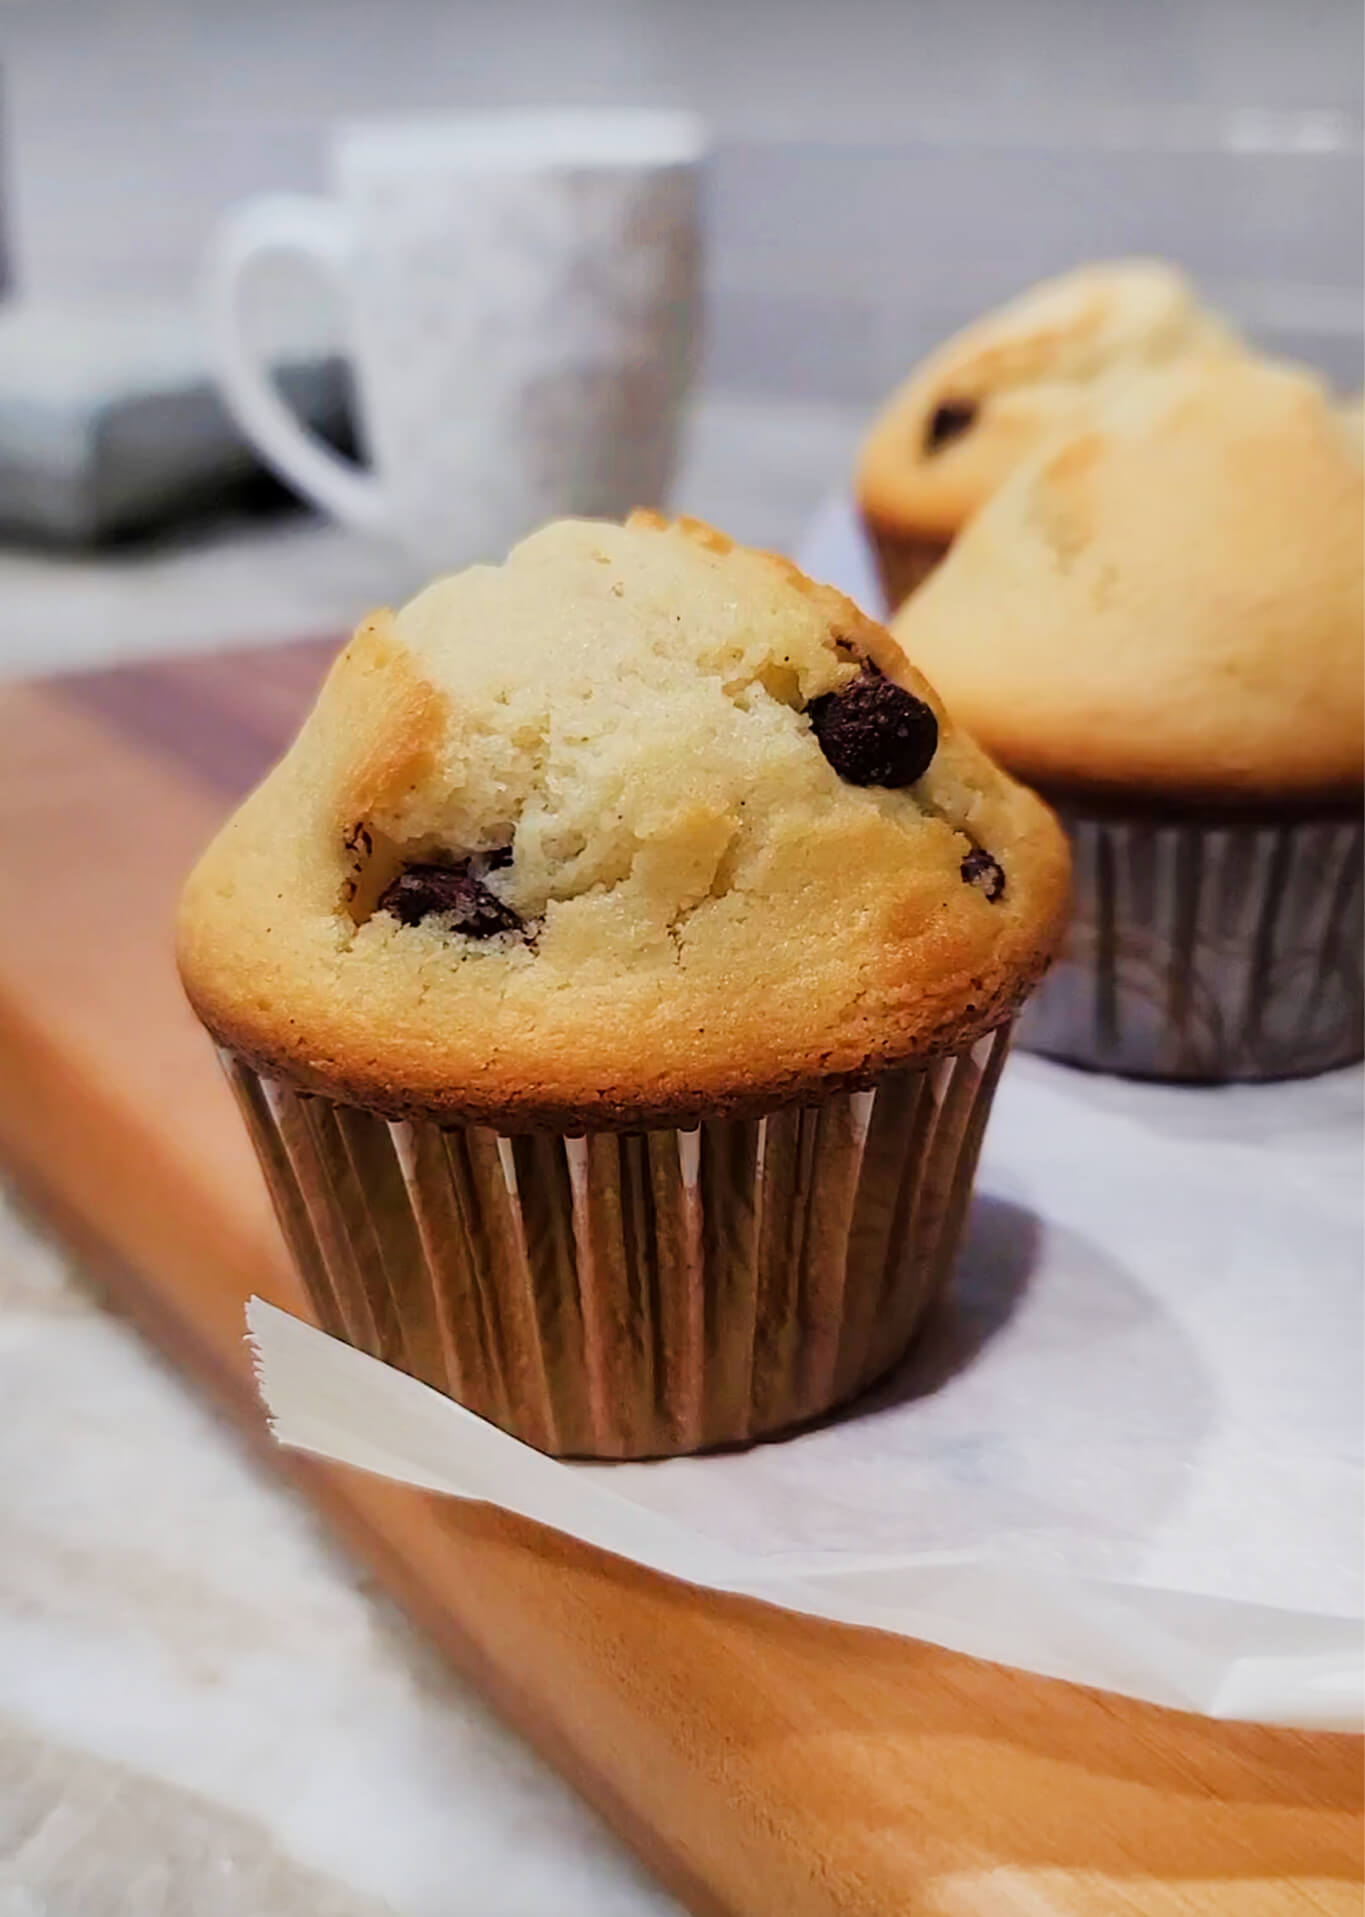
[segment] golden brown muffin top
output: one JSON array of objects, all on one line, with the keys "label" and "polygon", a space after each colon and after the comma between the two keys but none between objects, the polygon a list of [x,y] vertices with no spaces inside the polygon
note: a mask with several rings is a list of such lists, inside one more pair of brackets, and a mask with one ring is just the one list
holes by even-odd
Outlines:
[{"label": "golden brown muffin top", "polygon": [[525,540],[505,562],[439,580],[400,611],[368,619],[338,659],[290,753],[220,832],[187,883],[180,921],[181,970],[194,1005],[220,1040],[295,1083],[397,1112],[415,1110],[515,1126],[667,1123],[693,1112],[762,1107],[966,1043],[1006,1017],[1051,956],[1064,908],[1068,860],[1055,820],[958,730],[882,628],[778,558],[741,548],[698,524],[637,515],[626,526],[561,521]]},{"label": "golden brown muffin top", "polygon": [[1359,439],[1312,375],[1247,357],[1173,367],[1126,384],[1087,424],[1054,437],[1014,474],[965,530],[939,569],[899,612],[893,630],[942,691],[955,714],[1005,765],[1050,791],[1072,788],[1214,804],[1317,803],[1359,799],[1365,746],[1365,656],[1362,649],[1362,553],[1365,507]]},{"label": "golden brown muffin top", "polygon": [[886,532],[949,542],[1042,437],[1075,420],[1112,382],[1190,354],[1237,352],[1240,344],[1223,320],[1200,306],[1186,277],[1164,263],[1140,260],[1088,266],[1040,284],[978,320],[937,349],[894,393],[866,436],[859,458],[855,486],[864,514]]}]

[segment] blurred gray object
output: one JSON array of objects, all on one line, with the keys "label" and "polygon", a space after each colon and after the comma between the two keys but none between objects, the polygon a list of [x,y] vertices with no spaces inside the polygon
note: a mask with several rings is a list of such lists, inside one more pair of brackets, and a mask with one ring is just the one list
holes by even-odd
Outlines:
[{"label": "blurred gray object", "polygon": [[[0,533],[53,544],[85,545],[133,533],[239,495],[261,476],[259,461],[225,411],[210,373],[198,319],[190,303],[138,301],[20,302],[0,306]],[[316,328],[295,329],[295,338],[275,344],[269,360],[287,400],[309,424],[335,442],[345,444],[349,429],[344,364],[306,336]]]},{"label": "blurred gray object", "polygon": [[10,258],[8,209],[5,162],[8,156],[8,127],[5,109],[6,104],[3,69],[0,69],[0,294],[7,292],[10,286]]}]

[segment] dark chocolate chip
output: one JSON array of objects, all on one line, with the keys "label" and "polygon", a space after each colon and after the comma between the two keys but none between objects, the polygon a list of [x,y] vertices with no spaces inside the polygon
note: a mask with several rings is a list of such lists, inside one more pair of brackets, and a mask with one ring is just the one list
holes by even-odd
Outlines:
[{"label": "dark chocolate chip", "polygon": [[1006,887],[1005,873],[999,863],[981,847],[973,847],[961,861],[960,871],[963,882],[975,885],[982,890],[989,901],[994,902],[1003,897]]},{"label": "dark chocolate chip", "polygon": [[933,709],[868,665],[861,674],[840,690],[814,699],[808,708],[811,725],[823,753],[840,778],[853,785],[899,788],[911,785],[923,775],[935,755],[939,730]]},{"label": "dark chocolate chip", "polygon": [[379,897],[378,910],[391,912],[404,925],[413,926],[432,916],[448,917],[455,931],[477,939],[504,933],[522,933],[524,928],[520,917],[493,894],[471,870],[471,860],[455,865],[416,863],[405,867]]},{"label": "dark chocolate chip", "polygon": [[975,422],[978,412],[977,402],[970,400],[946,400],[937,407],[929,420],[924,437],[923,448],[925,454],[931,454],[969,430]]}]

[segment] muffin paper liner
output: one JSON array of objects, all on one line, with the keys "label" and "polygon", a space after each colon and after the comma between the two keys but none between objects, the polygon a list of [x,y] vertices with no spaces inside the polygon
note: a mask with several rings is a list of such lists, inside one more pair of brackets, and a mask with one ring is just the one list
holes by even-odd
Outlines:
[{"label": "muffin paper liner", "polygon": [[938,565],[944,557],[951,542],[947,540],[893,533],[868,520],[864,522],[866,535],[875,556],[879,577],[888,607],[893,613]]},{"label": "muffin paper liner", "polygon": [[1308,1075],[1358,1060],[1365,1052],[1365,1010],[1362,1005],[1362,870],[1365,836],[1360,819],[1322,818],[1259,823],[1109,817],[1063,808],[1074,856],[1074,918],[1062,954],[1020,1018],[1019,1045],[1076,1064],[1137,1076],[1195,1081],[1264,1080]]},{"label": "muffin paper liner", "polygon": [[862,1390],[896,1364],[953,1265],[986,1119],[1010,1037],[1004,1027],[965,1052],[881,1076],[871,1088],[745,1120],[709,1119],[688,1130],[503,1135],[491,1129],[397,1120],[290,1088],[223,1052],[285,1235],[322,1329],[433,1387],[544,1452],[611,1459],[665,1456],[754,1439],[809,1421]]},{"label": "muffin paper liner", "polygon": [[829,1619],[929,1641],[968,1655],[1212,1715],[1357,1731],[1362,1725],[1362,1568],[1365,1558],[1359,1395],[1361,1316],[1359,1184],[1362,1075],[1357,1069],[1271,1086],[1192,1090],[1080,1073],[1015,1052],[995,1098],[967,1234],[950,1290],[891,1378],[841,1412],[774,1442],[649,1463],[566,1463],[543,1455],[441,1394],[258,1300],[249,1309],[261,1387],[279,1442],[454,1497],[488,1502],[671,1576]]}]

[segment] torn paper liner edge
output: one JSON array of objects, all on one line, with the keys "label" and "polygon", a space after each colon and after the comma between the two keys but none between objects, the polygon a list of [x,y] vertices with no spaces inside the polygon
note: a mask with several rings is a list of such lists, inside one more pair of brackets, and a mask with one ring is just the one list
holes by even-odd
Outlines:
[{"label": "torn paper liner edge", "polygon": [[547,1457],[413,1379],[256,1298],[247,1316],[261,1392],[279,1443],[437,1493],[496,1505],[615,1555],[697,1586],[748,1596],[795,1612],[926,1641],[966,1655],[1208,1716],[1343,1732],[1365,1729],[1365,1622],[1101,1579],[1047,1573],[982,1554],[806,1562],[800,1572],[739,1551],[613,1492],[601,1474]]},{"label": "torn paper liner edge", "polygon": [[953,1268],[989,1109],[1010,1039],[1004,1026],[964,1051],[880,1075],[871,1087],[748,1119],[705,1119],[689,1129],[505,1136],[490,1128],[388,1118],[265,1078],[228,1051],[221,1054],[316,1318],[323,1329],[430,1385],[547,1454],[607,1459],[678,1455],[789,1430],[856,1396],[895,1366]]}]

